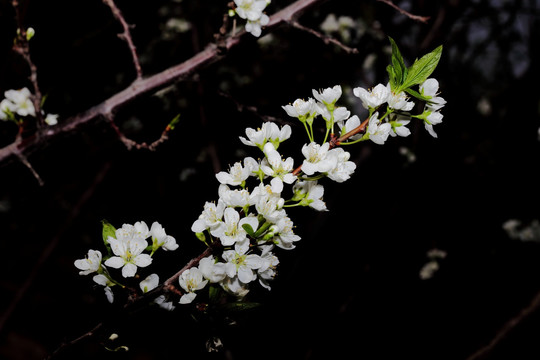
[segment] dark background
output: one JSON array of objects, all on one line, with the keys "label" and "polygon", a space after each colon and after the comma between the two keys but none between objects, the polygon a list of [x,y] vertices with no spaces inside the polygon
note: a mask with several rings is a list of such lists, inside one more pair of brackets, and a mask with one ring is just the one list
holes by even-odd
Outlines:
[{"label": "dark background", "polygon": [[[539,218],[539,105],[539,1],[403,1],[395,3],[417,15],[430,16],[428,24],[417,23],[380,2],[331,0],[304,15],[299,22],[317,30],[328,14],[347,15],[362,24],[362,31],[354,31],[348,45],[360,49],[354,56],[307,33],[287,27],[279,28],[264,45],[250,38],[218,62],[186,81],[132,102],[120,110],[114,120],[127,136],[145,143],[157,139],[168,122],[180,112],[182,120],[168,141],[155,150],[127,150],[107,123],[98,120],[35,151],[28,159],[45,182],[41,188],[26,166],[14,161],[0,166],[0,359],[39,359],[117,313],[120,304],[110,306],[89,277],[80,277],[72,262],[101,247],[101,219],[116,224],[159,221],[181,246],[175,253],[161,254],[155,262],[163,279],[204,250],[189,229],[207,201],[218,199],[215,173],[254,151],[237,140],[246,127],[258,127],[264,115],[291,122],[280,106],[311,96],[311,90],[341,84],[345,94],[340,104],[361,115],[361,104],[351,96],[353,86],[371,87],[387,81],[388,36],[395,38],[408,64],[441,44],[445,47],[435,75],[447,102],[443,123],[434,127],[440,137],[434,140],[418,122],[410,127],[414,135],[389,140],[383,147],[368,142],[347,149],[359,166],[351,180],[342,184],[325,182],[325,198],[330,212],[320,213],[301,208],[288,211],[302,240],[294,251],[280,253],[280,269],[272,291],[254,290],[249,298],[263,306],[218,322],[195,321],[181,308],[172,313],[151,309],[129,316],[115,316],[97,336],[62,352],[58,359],[175,359],[179,358],[274,359],[391,359],[465,359],[492,340],[507,321],[528,306],[540,288],[540,243],[512,240],[501,227],[508,218],[528,223]],[[37,31],[30,45],[47,111],[60,114],[59,122],[100,102],[131,84],[135,74],[126,45],[115,35],[122,30],[101,1],[21,1],[22,22]],[[145,76],[181,62],[203,49],[220,26],[227,1],[116,1],[130,24]],[[26,64],[11,49],[16,27],[10,1],[0,1],[0,91],[28,86]],[[534,310],[486,355],[486,359],[537,359],[540,355],[540,317]],[[448,253],[432,280],[420,280],[419,273],[433,247]],[[292,123],[294,137],[283,149],[299,163],[304,136],[299,124]],[[165,30],[167,21],[173,17],[191,21],[191,30],[182,34]],[[221,353],[205,355],[204,344],[210,336],[220,337],[226,348]],[[9,122],[0,124],[1,146],[11,143],[18,129]],[[410,164],[399,151],[403,146],[415,153],[416,161]],[[129,353],[110,353],[102,345],[130,347]],[[270,14],[292,2],[274,0],[267,10]],[[112,345],[105,340],[113,331],[121,336]],[[362,67],[367,57],[377,56],[371,68]],[[479,111],[479,104],[489,104],[489,110]],[[253,106],[256,112],[236,105]]]}]

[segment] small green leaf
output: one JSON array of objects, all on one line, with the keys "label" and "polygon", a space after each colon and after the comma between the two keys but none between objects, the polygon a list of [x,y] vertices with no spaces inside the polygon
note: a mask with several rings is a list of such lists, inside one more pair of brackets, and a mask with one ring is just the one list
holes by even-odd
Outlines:
[{"label": "small green leaf", "polygon": [[431,97],[429,97],[425,96],[414,90],[410,88],[405,89],[403,90],[408,93],[410,95],[422,101],[429,101]]},{"label": "small green leaf", "polygon": [[397,45],[393,39],[389,36],[389,40],[391,44],[392,50],[392,57],[391,61],[392,65],[387,68],[391,79],[391,88],[394,89],[399,88],[403,83],[407,75],[407,69],[400,51]]},{"label": "small green leaf", "polygon": [[179,114],[173,118],[168,125],[166,129],[167,131],[174,130],[176,125],[179,123],[180,119],[180,114]]},{"label": "small green leaf", "polygon": [[400,90],[404,90],[412,86],[421,84],[430,76],[437,66],[441,56],[442,52],[442,45],[431,52],[425,55],[421,58],[415,61],[409,69],[405,79],[403,83],[399,88]]},{"label": "small green leaf", "polygon": [[389,81],[390,83],[391,89],[397,88],[399,86],[396,81],[396,76],[395,71],[392,65],[388,65],[386,69],[388,73],[389,77]]},{"label": "small green leaf", "polygon": [[103,225],[102,231],[102,235],[103,241],[107,249],[109,255],[111,255],[111,250],[110,245],[108,241],[109,236],[116,239],[116,234],[115,236],[116,228],[112,225],[106,220],[102,220],[102,227]]}]

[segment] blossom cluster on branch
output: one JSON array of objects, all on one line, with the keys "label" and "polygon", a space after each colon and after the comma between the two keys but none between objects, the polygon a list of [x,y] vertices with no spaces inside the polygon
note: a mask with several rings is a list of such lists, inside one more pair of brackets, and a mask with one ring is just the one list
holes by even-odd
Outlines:
[{"label": "blossom cluster on branch", "polygon": [[[389,81],[387,85],[379,84],[370,90],[359,87],[353,89],[353,93],[370,114],[362,121],[344,106],[337,104],[343,93],[341,85],[312,91],[313,97],[295,100],[292,104],[281,106],[288,115],[302,123],[308,139],[300,148],[303,158],[298,162],[283,153],[281,144],[291,139],[292,129],[289,125],[279,126],[272,122],[264,122],[258,129],[248,128],[239,139],[243,144],[257,149],[259,158],[248,156],[230,166],[229,170],[217,173],[216,178],[219,183],[216,201],[206,202],[200,215],[190,226],[194,234],[208,249],[166,281],[154,302],[172,311],[175,302],[190,304],[207,288],[199,302],[206,305],[227,303],[232,298],[235,304],[242,302],[255,283],[270,291],[279,263],[279,251],[294,249],[301,238],[295,231],[296,227],[288,212],[291,207],[309,207],[318,211],[328,211],[323,198],[325,191],[323,182],[325,178],[340,183],[349,180],[356,169],[356,164],[350,160],[350,153],[341,147],[368,140],[381,145],[391,136],[407,136],[411,133],[407,126],[413,119],[422,121],[430,135],[437,137],[432,127],[442,121],[441,109],[447,103],[438,93],[438,81],[430,76],[438,63],[442,48],[438,48],[413,63],[410,67],[406,66],[395,43],[390,39],[392,46],[392,64],[388,66]],[[108,297],[112,302],[112,286],[127,287],[112,276],[110,269],[119,269],[125,279],[134,277],[139,269],[150,266],[157,249],[174,250],[178,247],[175,240],[156,221],[150,228],[142,221],[133,225],[125,224],[119,230],[104,221],[103,238],[107,253],[104,257],[98,250],[90,250],[86,258],[74,262],[82,275],[94,274],[93,281],[104,286]],[[153,273],[138,284],[143,294],[159,286],[159,275]],[[422,109],[420,113],[413,113],[414,108]],[[323,129],[314,130],[314,125]]]}]

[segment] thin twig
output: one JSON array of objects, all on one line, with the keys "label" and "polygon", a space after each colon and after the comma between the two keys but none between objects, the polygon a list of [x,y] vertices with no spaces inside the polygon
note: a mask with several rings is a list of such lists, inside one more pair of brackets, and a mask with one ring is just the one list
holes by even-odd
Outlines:
[{"label": "thin twig", "polygon": [[141,67],[135,46],[132,39],[130,29],[132,26],[127,23],[121,12],[114,2],[113,0],[102,0],[111,10],[114,16],[121,25],[123,29],[123,33],[117,35],[126,42],[128,46],[132,57],[133,63],[135,67],[137,79],[142,79],[142,71]]},{"label": "thin twig", "polygon": [[62,237],[69,228],[80,213],[82,207],[88,202],[95,191],[97,186],[102,182],[110,167],[110,163],[106,163],[103,167],[97,174],[90,185],[82,194],[78,201],[74,205],[65,221],[56,234],[42,251],[38,260],[30,272],[23,284],[17,291],[14,297],[11,301],[8,307],[0,317],[0,331],[2,330],[7,322],[30,288],[35,282],[36,277],[39,276],[41,269],[57,247]]},{"label": "thin twig", "polygon": [[33,62],[30,55],[29,41],[27,37],[27,31],[23,24],[19,9],[19,0],[12,0],[12,5],[15,11],[15,17],[17,25],[17,36],[12,49],[21,56],[27,64],[30,71],[29,79],[33,88],[31,98],[35,111],[36,117],[38,121],[38,127],[42,127],[44,123],[44,118],[41,110],[42,96],[38,83],[37,76],[37,68]]},{"label": "thin twig", "polygon": [[376,1],[382,2],[390,6],[402,14],[410,18],[410,19],[424,23],[427,23],[430,18],[431,17],[420,16],[412,14],[404,10],[398,6],[394,4],[391,0],[378,0]]},{"label": "thin twig", "polygon": [[489,343],[485,346],[476,351],[476,352],[467,358],[467,360],[477,360],[482,358],[490,352],[513,330],[540,307],[540,292],[538,292],[530,303],[527,307],[523,308],[519,314],[508,321],[498,331]]},{"label": "thin twig", "polygon": [[92,337],[100,330],[103,325],[103,323],[99,323],[93,328],[89,331],[75,339],[68,342],[65,342],[60,346],[44,360],[48,360],[52,359],[67,348],[77,344],[83,340],[87,338],[91,338]]},{"label": "thin twig", "polygon": [[38,182],[39,186],[44,186],[44,182],[40,175],[39,174],[34,168],[28,160],[25,155],[24,155],[20,153],[17,154],[20,161],[27,167]]},{"label": "thin twig", "polygon": [[336,39],[330,36],[325,35],[311,28],[303,26],[297,21],[291,21],[290,24],[295,28],[299,29],[308,33],[320,39],[327,45],[331,43],[332,44],[336,45],[345,51],[349,54],[357,54],[359,53],[358,49],[347,46]]}]

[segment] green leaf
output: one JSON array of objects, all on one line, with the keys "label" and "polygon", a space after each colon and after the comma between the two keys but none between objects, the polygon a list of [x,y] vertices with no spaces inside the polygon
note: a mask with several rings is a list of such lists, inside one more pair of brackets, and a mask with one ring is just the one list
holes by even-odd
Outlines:
[{"label": "green leaf", "polygon": [[176,125],[179,123],[180,118],[180,114],[179,114],[173,118],[168,125],[166,129],[168,130],[166,131],[173,130],[174,130]]},{"label": "green leaf", "polygon": [[412,86],[421,84],[430,76],[437,66],[441,56],[442,52],[442,45],[431,52],[425,55],[421,58],[415,61],[409,69],[404,81],[398,89],[403,90],[410,88]]},{"label": "green leaf", "polygon": [[106,220],[102,220],[102,235],[103,241],[105,245],[109,255],[111,255],[111,250],[110,245],[108,241],[109,236],[116,239],[116,228],[112,225]]},{"label": "green leaf", "polygon": [[116,239],[116,233],[115,235],[116,230],[117,229],[106,220],[102,220],[103,229],[102,230],[102,234],[103,240],[106,244],[107,243],[109,242],[107,240],[109,236]]},{"label": "green leaf", "polygon": [[410,95],[422,101],[429,101],[431,97],[429,97],[425,96],[414,90],[410,88],[405,89],[403,90],[408,93]]},{"label": "green leaf", "polygon": [[390,83],[391,89],[394,89],[400,86],[397,84],[395,71],[392,65],[388,65],[386,69],[388,73],[389,77],[389,81]]},{"label": "green leaf", "polygon": [[392,56],[391,61],[392,65],[387,68],[391,79],[391,89],[399,88],[402,84],[407,75],[407,69],[400,51],[397,45],[393,39],[389,36],[389,40],[391,44],[392,50]]}]

